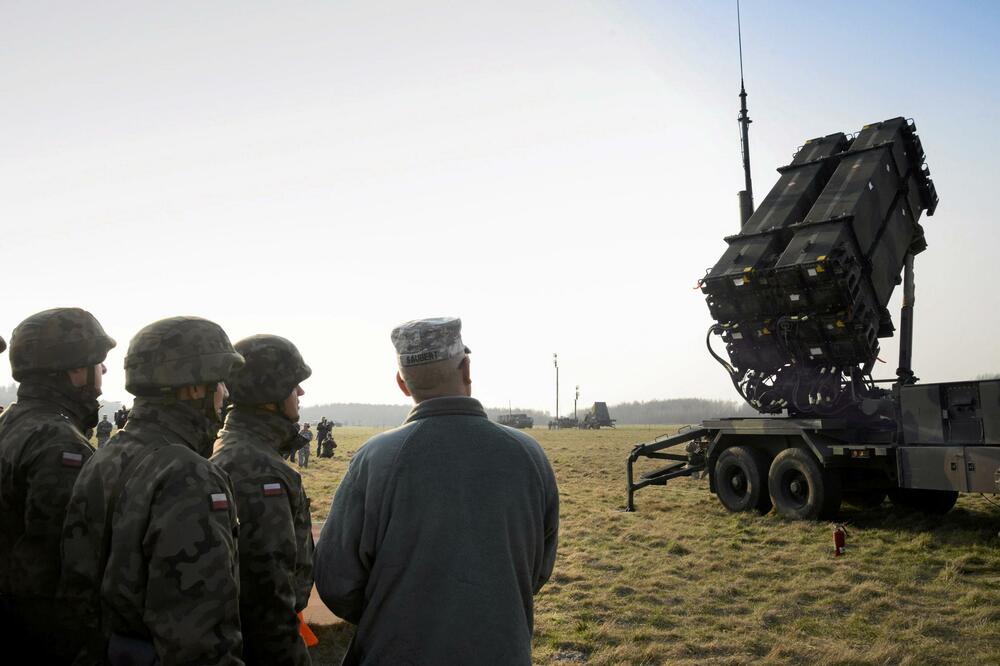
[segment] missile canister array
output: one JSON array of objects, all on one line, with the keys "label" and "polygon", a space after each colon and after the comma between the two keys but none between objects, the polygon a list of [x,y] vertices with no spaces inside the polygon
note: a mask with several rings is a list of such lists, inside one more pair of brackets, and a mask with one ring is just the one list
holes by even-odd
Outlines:
[{"label": "missile canister array", "polygon": [[[887,307],[908,253],[917,254],[926,247],[919,219],[923,210],[932,215],[938,201],[914,122],[896,118],[865,126],[854,138],[838,133],[806,141],[788,165],[777,170],[781,176],[754,214],[744,223],[739,234],[726,238],[729,248],[701,282],[712,315],[718,323],[713,330],[723,336],[735,375],[756,377],[740,389],[749,402],[762,412],[777,412],[794,402],[801,413],[811,411],[799,389],[803,377],[836,377],[834,393],[859,372],[868,375],[879,351],[878,338],[892,336],[893,326]],[[817,390],[808,396],[808,403],[832,402],[835,396]],[[796,378],[782,380],[782,374]]]}]

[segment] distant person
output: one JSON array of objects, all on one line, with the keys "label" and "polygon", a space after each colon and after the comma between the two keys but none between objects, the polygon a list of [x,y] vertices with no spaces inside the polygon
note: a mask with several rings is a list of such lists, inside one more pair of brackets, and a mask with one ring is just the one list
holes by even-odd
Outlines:
[{"label": "distant person", "polygon": [[330,458],[334,457],[334,451],[337,447],[334,437],[329,432],[322,445],[322,450],[319,457],[326,458]]},{"label": "distant person", "polygon": [[243,639],[243,658],[247,666],[309,666],[311,658],[299,632],[298,613],[306,607],[313,585],[312,569],[313,543],[309,505],[299,473],[283,462],[281,453],[298,447],[299,397],[305,393],[299,384],[312,374],[296,347],[287,339],[272,335],[255,335],[235,343],[235,349],[245,358],[245,366],[233,372],[227,384],[232,405],[215,445],[211,460],[229,474],[235,489],[239,521],[240,615]]},{"label": "distant person", "polygon": [[309,423],[305,423],[299,435],[305,443],[298,449],[297,458],[297,462],[299,466],[304,468],[308,467],[311,447],[311,442],[313,438],[313,434]]},{"label": "distant person", "polygon": [[317,456],[321,456],[321,448],[327,437],[329,436],[332,425],[324,415],[317,425],[316,429],[317,441]]},{"label": "distant person", "polygon": [[398,359],[397,385],[415,404],[402,426],[373,437],[355,454],[338,489],[317,547],[315,567],[317,589],[323,601],[336,615],[358,626],[344,664],[532,664],[533,597],[550,577],[556,555],[558,524],[558,493],[552,469],[539,443],[520,431],[491,422],[479,402],[471,397],[470,350],[462,343],[460,319],[440,318],[407,322],[391,332]]},{"label": "distant person", "polygon": [[115,413],[114,418],[115,425],[118,430],[123,429],[127,421],[129,414],[129,410],[123,403]]},{"label": "distant person", "polygon": [[99,448],[103,447],[109,439],[113,430],[113,424],[108,419],[106,414],[102,416],[102,420],[97,424],[96,429],[97,444]]}]

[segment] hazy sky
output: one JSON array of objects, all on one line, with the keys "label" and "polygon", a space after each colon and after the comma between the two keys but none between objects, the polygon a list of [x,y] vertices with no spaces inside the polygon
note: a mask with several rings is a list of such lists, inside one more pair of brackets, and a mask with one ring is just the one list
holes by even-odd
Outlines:
[{"label": "hazy sky", "polygon": [[[573,385],[581,385],[581,403],[697,396],[737,399],[728,378],[703,349],[711,319],[695,282],[726,248],[722,238],[738,229],[736,193],[742,185],[737,119],[739,76],[734,2],[248,2],[0,2],[0,210],[6,290],[0,323],[4,338],[23,317],[48,307],[76,305],[92,311],[120,343],[108,358],[105,398],[124,399],[122,363],[128,340],[141,326],[166,315],[197,314],[220,322],[233,338],[272,332],[295,340],[314,370],[304,401],[400,402],[389,330],[402,320],[437,315],[460,315],[473,356],[474,392],[487,404],[554,409],[553,351],[560,353],[562,413],[572,408]],[[918,257],[914,367],[924,381],[959,379],[999,370],[996,181],[1000,96],[1000,3],[804,2],[743,2],[744,57],[751,118],[751,146],[758,203],[803,140],[901,115],[915,119],[942,202],[935,217],[923,219],[930,249]],[[882,375],[895,372],[897,346],[886,339]]]}]

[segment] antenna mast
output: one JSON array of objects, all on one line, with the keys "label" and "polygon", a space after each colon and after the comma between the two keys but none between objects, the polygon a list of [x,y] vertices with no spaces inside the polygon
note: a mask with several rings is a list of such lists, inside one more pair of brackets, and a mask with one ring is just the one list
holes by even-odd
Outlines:
[{"label": "antenna mast", "polygon": [[740,212],[740,223],[742,227],[754,212],[753,194],[750,164],[749,141],[748,131],[751,121],[749,117],[746,102],[747,95],[744,84],[741,29],[739,0],[737,0],[738,36],[741,80],[741,90],[739,96],[741,100],[741,110],[738,118],[741,128],[741,144],[743,164],[745,179],[745,189],[738,193]]}]

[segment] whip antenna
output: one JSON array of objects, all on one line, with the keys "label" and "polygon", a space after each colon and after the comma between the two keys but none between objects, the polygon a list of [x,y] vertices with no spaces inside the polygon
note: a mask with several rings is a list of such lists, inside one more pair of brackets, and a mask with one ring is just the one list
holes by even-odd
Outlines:
[{"label": "whip antenna", "polygon": [[751,121],[749,117],[746,102],[747,94],[745,90],[743,67],[740,4],[737,0],[737,11],[738,33],[739,54],[741,81],[741,90],[739,96],[741,100],[741,108],[738,120],[741,127],[741,145],[743,166],[745,178],[745,189],[738,193],[740,213],[740,223],[742,227],[753,213],[754,209],[752,184],[750,164],[749,141],[748,131]]}]

